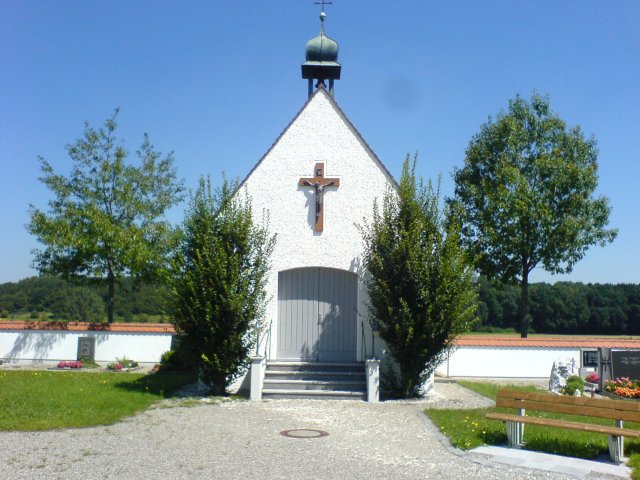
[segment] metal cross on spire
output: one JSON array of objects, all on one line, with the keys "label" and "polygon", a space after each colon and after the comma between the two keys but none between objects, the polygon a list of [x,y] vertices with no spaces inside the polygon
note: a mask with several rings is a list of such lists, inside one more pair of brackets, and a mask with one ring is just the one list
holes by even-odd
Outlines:
[{"label": "metal cross on spire", "polygon": [[330,1],[328,2],[324,0],[319,1],[321,2],[313,2],[317,5],[321,5],[321,13],[324,13],[324,9],[325,5],[331,5],[333,2]]}]

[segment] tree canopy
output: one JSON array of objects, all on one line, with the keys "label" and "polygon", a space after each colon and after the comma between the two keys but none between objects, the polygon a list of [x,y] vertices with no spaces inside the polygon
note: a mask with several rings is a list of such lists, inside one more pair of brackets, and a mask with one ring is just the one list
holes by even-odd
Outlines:
[{"label": "tree canopy", "polygon": [[404,163],[398,191],[390,191],[385,194],[381,213],[374,207],[373,222],[365,227],[365,265],[368,271],[367,284],[370,306],[370,321],[374,328],[379,328],[380,334],[400,369],[399,393],[404,396],[419,395],[422,384],[441,361],[457,336],[468,330],[475,317],[476,297],[471,268],[459,243],[459,233],[455,220],[439,207],[439,190],[430,183],[426,185],[417,182],[415,175],[415,160],[411,166],[408,157]]},{"label": "tree canopy", "polygon": [[115,137],[117,109],[113,116],[106,121],[104,127],[97,130],[86,124],[83,137],[66,147],[73,164],[70,176],[58,175],[50,163],[40,157],[42,175],[40,179],[53,195],[47,212],[30,206],[31,221],[27,228],[44,245],[44,249],[35,250],[34,264],[40,272],[61,275],[66,277],[81,276],[106,279],[108,285],[107,314],[109,322],[113,321],[116,280],[125,276],[153,277],[165,264],[175,236],[172,227],[163,218],[165,212],[182,199],[183,183],[177,179],[171,153],[163,158],[159,152],[155,151],[146,133],[141,147],[137,151],[138,165],[127,164],[128,153]]},{"label": "tree canopy", "polygon": [[508,112],[501,112],[494,121],[490,117],[467,147],[464,168],[454,171],[455,195],[453,202],[462,223],[462,237],[465,245],[473,255],[480,271],[489,276],[520,283],[519,319],[521,335],[526,338],[530,322],[528,292],[528,278],[532,270],[540,265],[550,273],[567,273],[583,257],[590,246],[607,244],[616,237],[616,230],[607,228],[610,211],[607,198],[594,196],[597,185],[597,151],[595,138],[585,138],[579,127],[569,129],[561,118],[550,110],[549,98],[534,94],[529,102],[519,96],[509,102]]},{"label": "tree canopy", "polygon": [[275,243],[275,237],[269,235],[265,225],[258,225],[253,221],[250,200],[238,192],[234,195],[236,184],[225,180],[222,187],[212,192],[210,181],[201,179],[184,221],[184,232],[179,251],[174,261],[173,283],[174,297],[174,323],[177,331],[184,334],[183,340],[197,356],[201,372],[218,395],[224,393],[228,384],[247,366],[249,352],[256,339],[252,336],[263,316],[266,297],[265,286],[269,269],[269,259]]}]

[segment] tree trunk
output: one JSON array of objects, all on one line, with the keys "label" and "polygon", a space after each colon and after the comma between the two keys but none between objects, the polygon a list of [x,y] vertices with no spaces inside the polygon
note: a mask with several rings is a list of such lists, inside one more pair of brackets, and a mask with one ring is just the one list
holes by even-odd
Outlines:
[{"label": "tree trunk", "polygon": [[109,270],[108,277],[108,290],[107,309],[108,323],[114,323],[114,315],[115,293],[115,276],[113,272]]},{"label": "tree trunk", "polygon": [[521,338],[527,338],[530,324],[529,307],[528,280],[528,275],[529,273],[525,266],[523,268],[520,288],[521,286],[521,293],[519,305],[519,310],[520,328]]},{"label": "tree trunk", "polygon": [[223,374],[217,373],[212,375],[212,391],[213,395],[220,396],[226,396],[226,376]]}]

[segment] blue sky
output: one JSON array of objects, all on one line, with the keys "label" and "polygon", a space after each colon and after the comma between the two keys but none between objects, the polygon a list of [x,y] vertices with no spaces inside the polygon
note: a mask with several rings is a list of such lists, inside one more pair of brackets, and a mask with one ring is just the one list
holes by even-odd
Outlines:
[{"label": "blue sky", "polygon": [[[200,175],[244,177],[306,101],[307,87],[300,73],[306,41],[317,34],[319,8],[310,0],[234,1],[94,0],[1,0],[0,5],[0,265],[0,283],[33,275],[31,250],[38,245],[26,231],[29,203],[44,209],[50,194],[39,181],[38,154],[47,159],[59,173],[69,173],[71,163],[63,147],[81,136],[85,120],[97,127],[120,106],[118,135],[133,153],[147,131],[158,151],[174,151],[176,168],[188,187],[194,188]],[[608,196],[612,205],[611,226],[620,229],[616,242],[604,248],[593,247],[570,275],[554,276],[536,270],[533,281],[640,282],[639,225],[640,135],[640,1],[515,1],[507,0],[428,1],[335,0],[327,9],[326,33],[339,42],[342,79],[336,83],[336,101],[396,178],[407,153],[419,152],[418,173],[427,179],[442,175],[442,194],[452,194],[452,168],[462,166],[467,143],[489,116],[495,116],[518,93],[528,98],[534,90],[550,96],[552,108],[571,126],[577,125],[598,140],[600,173],[599,195]],[[171,211],[171,221],[180,222],[184,205]]]}]

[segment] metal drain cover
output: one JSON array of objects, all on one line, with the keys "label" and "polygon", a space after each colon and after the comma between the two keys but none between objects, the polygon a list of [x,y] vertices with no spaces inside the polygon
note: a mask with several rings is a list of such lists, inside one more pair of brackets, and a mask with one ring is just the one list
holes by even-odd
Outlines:
[{"label": "metal drain cover", "polygon": [[313,429],[292,429],[290,430],[281,431],[280,435],[287,437],[294,438],[317,438],[324,437],[329,435],[329,433],[325,431]]}]

